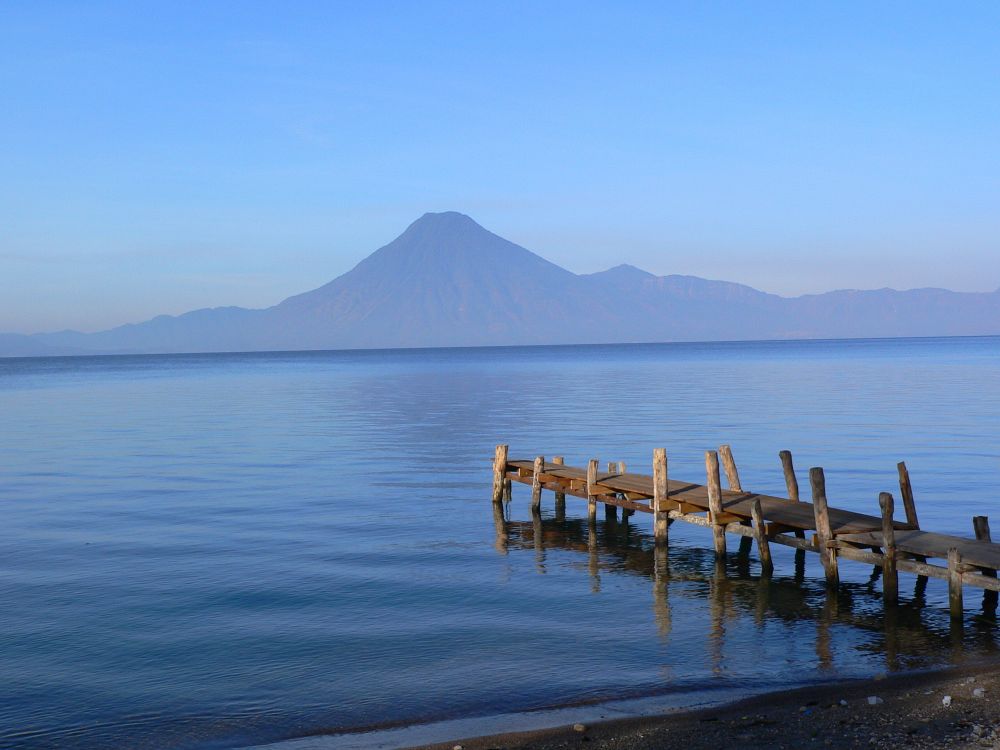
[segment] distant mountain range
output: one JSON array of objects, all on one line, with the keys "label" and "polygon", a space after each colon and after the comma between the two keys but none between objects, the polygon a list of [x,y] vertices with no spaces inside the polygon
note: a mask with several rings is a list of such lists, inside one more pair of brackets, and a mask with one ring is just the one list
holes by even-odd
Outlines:
[{"label": "distant mountain range", "polygon": [[789,298],[766,293],[741,284],[677,275],[657,276],[625,264],[594,274],[576,275],[490,232],[462,213],[426,213],[397,238],[333,281],[264,310],[233,307],[201,309],[178,316],[164,316],[91,334],[69,331],[32,335],[0,334],[0,357],[63,354],[200,352],[716,340],[887,337],[1000,334],[1000,290],[990,293],[959,293],[940,289],[839,291]]}]

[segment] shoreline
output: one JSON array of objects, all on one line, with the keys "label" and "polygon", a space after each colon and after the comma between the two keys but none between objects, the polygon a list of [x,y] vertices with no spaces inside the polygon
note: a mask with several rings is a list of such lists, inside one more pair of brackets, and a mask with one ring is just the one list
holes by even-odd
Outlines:
[{"label": "shoreline", "polygon": [[[801,747],[805,745],[833,747],[917,747],[921,748],[972,747],[1000,748],[1000,658],[986,663],[833,682],[759,694],[694,709],[670,709],[658,715],[635,716],[585,723],[583,732],[571,725],[477,735],[443,742],[407,745],[407,750],[488,750],[494,748],[549,750],[586,746],[589,750],[599,749],[680,747],[691,750],[725,747],[737,744],[748,747]],[[878,702],[869,705],[868,697],[876,697]],[[951,695],[950,706],[942,700]]]}]

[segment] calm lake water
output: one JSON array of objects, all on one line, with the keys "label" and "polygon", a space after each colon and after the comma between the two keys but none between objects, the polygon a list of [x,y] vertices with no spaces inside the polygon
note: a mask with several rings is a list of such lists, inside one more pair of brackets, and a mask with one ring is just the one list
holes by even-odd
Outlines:
[{"label": "calm lake water", "polygon": [[596,545],[589,543],[585,503],[569,497],[567,521],[555,522],[548,492],[541,526],[531,524],[527,487],[515,484],[506,544],[498,541],[489,496],[493,446],[508,441],[512,457],[563,454],[568,462],[624,460],[632,471],[648,471],[653,447],[667,447],[672,477],[704,481],[703,450],[729,442],[748,489],[784,494],[778,450],[792,449],[803,487],[808,466],[824,465],[831,504],[876,513],[878,491],[896,492],[896,461],[908,461],[923,527],[970,535],[973,514],[1000,515],[1000,338],[878,341],[643,345],[273,354],[0,359],[0,745],[7,747],[227,748],[271,742],[318,733],[518,711],[662,693],[665,706],[689,696],[935,666],[995,652],[1000,639],[975,590],[967,589],[965,630],[949,629],[945,588],[932,580],[923,595],[901,574],[902,607],[886,619],[869,567],[844,561],[840,596],[827,597],[817,556],[810,555],[797,582],[793,551],[777,547],[775,579],[760,582],[756,562],[715,567],[708,530],[676,523],[671,530],[670,579],[654,584],[649,515],[635,515],[626,526],[599,521]]}]

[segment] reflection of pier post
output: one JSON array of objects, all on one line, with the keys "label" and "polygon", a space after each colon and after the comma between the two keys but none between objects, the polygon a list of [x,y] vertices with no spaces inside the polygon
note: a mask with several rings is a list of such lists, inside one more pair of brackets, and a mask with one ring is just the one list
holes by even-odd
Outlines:
[{"label": "reflection of pier post", "polygon": [[709,653],[713,673],[721,674],[723,670],[725,626],[725,590],[727,586],[725,563],[724,558],[716,558],[714,573],[710,583],[709,602],[710,608]]},{"label": "reflection of pier post", "polygon": [[588,569],[591,579],[591,588],[593,593],[600,593],[599,559],[598,554],[597,526],[596,518],[590,517],[588,520]]},{"label": "reflection of pier post", "polygon": [[508,534],[507,525],[504,513],[504,505],[501,503],[493,503],[493,515],[496,534],[496,538],[495,547],[499,553],[506,555],[508,552]]},{"label": "reflection of pier post", "polygon": [[532,508],[533,545],[535,551],[536,565],[539,573],[545,574],[545,556],[543,543],[544,539],[543,528],[540,510],[537,508]]},{"label": "reflection of pier post", "polygon": [[669,577],[669,572],[667,550],[661,547],[654,550],[653,602],[654,616],[658,635],[662,641],[668,642],[672,626],[672,618],[668,595]]},{"label": "reflection of pier post", "polygon": [[885,641],[886,669],[891,672],[898,671],[900,666],[899,657],[899,631],[898,622],[899,610],[897,606],[893,605],[886,605],[883,617]]},{"label": "reflection of pier post", "polygon": [[763,576],[757,581],[756,594],[755,621],[758,628],[762,628],[765,623],[766,614],[768,610],[770,603],[771,580],[769,576]]},{"label": "reflection of pier post", "polygon": [[833,669],[833,659],[831,647],[831,627],[839,615],[839,604],[837,590],[830,588],[826,588],[824,604],[817,620],[816,650],[818,665],[821,670],[827,671]]}]

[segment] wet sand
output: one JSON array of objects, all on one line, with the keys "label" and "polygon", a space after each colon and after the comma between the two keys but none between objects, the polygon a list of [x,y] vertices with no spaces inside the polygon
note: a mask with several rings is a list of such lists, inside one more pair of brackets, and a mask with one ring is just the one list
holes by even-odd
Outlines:
[{"label": "wet sand", "polygon": [[583,747],[587,750],[631,748],[672,748],[718,750],[726,747],[788,749],[804,747],[865,748],[1000,748],[1000,660],[981,665],[828,684],[763,695],[706,709],[526,732],[515,732],[421,746],[425,750],[450,750],[460,744],[464,750],[499,748],[546,750]]}]

